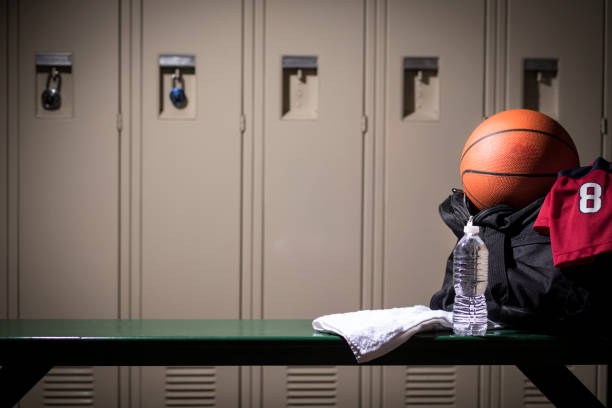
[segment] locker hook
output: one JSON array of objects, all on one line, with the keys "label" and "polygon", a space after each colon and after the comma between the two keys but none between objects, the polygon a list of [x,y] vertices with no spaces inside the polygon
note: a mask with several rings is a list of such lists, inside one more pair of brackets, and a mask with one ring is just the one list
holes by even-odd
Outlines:
[{"label": "locker hook", "polygon": [[183,79],[182,74],[179,68],[176,68],[172,76],[172,84],[173,88],[176,87],[176,82],[178,82],[182,85],[184,84],[184,80]]},{"label": "locker hook", "polygon": [[[60,83],[61,81],[61,76],[59,72],[56,67],[52,67],[51,73],[53,81],[54,80],[58,80]],[[59,88],[59,83],[58,86]]]},{"label": "locker hook", "polygon": [[303,83],[305,83],[305,77],[302,69],[298,69],[297,72],[297,76],[299,81]]},{"label": "locker hook", "polygon": [[423,75],[423,70],[418,70],[417,73],[417,78],[420,82],[424,82]]},{"label": "locker hook", "polygon": [[542,83],[543,81],[543,75],[541,71],[537,71],[536,81],[539,83]]},{"label": "locker hook", "polygon": [[175,107],[181,109],[185,107],[187,103],[187,98],[185,93],[184,84],[184,79],[181,72],[179,68],[176,68],[172,77],[172,89],[169,96],[171,101]]},{"label": "locker hook", "polygon": [[[47,77],[46,87],[41,96],[42,107],[46,110],[58,110],[61,106],[61,97],[60,93],[61,87],[61,80],[62,80],[60,72],[53,66]],[[56,84],[54,88],[51,87],[52,80]]]}]

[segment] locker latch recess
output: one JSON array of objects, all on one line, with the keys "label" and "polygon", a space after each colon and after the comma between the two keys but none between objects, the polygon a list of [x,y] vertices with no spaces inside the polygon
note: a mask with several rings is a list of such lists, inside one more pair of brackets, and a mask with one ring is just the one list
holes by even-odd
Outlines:
[{"label": "locker latch recess", "polygon": [[159,56],[160,88],[160,99],[159,115],[160,119],[194,119],[196,115],[196,66],[195,55],[169,54],[163,54]]},{"label": "locker latch recess", "polygon": [[316,119],[318,116],[318,56],[282,56],[282,110],[281,114],[283,119],[293,120],[300,119]]},{"label": "locker latch recess", "polygon": [[419,120],[439,120],[439,57],[405,57],[403,61],[403,100],[402,119],[410,121]]},{"label": "locker latch recess", "polygon": [[72,53],[62,52],[45,52],[43,53],[37,53],[35,57],[36,69],[36,94],[38,98],[36,106],[36,116],[40,118],[68,118],[72,117],[73,105],[72,93],[73,89],[72,76]]},{"label": "locker latch recess", "polygon": [[558,117],[558,94],[559,83],[558,78],[558,60],[550,58],[526,58],[524,61],[523,72],[524,70],[523,81],[523,107],[527,109],[535,110],[546,114],[556,118]]}]

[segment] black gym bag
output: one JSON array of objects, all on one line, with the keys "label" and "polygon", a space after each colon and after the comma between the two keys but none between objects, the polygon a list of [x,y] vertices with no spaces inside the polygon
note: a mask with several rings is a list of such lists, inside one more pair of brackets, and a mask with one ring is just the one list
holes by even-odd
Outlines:
[{"label": "black gym bag", "polygon": [[[545,197],[541,197],[519,211],[510,205],[502,204],[479,211],[464,195],[462,191],[456,189],[439,207],[439,212],[443,220],[459,239],[463,236],[463,229],[470,214],[474,215],[474,224],[480,227],[480,235],[489,250],[489,263],[488,286],[485,293],[489,319],[506,326],[534,330],[548,330],[590,327],[597,330],[609,331],[608,320],[605,316],[605,296],[611,290],[612,258],[609,253],[598,256],[593,263],[564,268],[558,268],[553,265],[550,237],[533,232],[533,226]],[[431,297],[430,308],[452,311],[454,302],[453,273],[453,257],[452,250],[447,262],[442,288]]]}]

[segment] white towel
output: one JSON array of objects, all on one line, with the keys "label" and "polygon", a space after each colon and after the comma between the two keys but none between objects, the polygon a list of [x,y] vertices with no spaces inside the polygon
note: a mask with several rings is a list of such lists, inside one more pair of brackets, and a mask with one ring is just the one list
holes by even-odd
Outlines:
[{"label": "white towel", "polygon": [[339,335],[347,341],[356,358],[358,363],[367,362],[385,354],[398,347],[418,332],[452,327],[452,312],[440,310],[432,310],[428,307],[423,305],[416,306],[377,310],[367,310],[345,313],[341,313],[322,316],[314,320],[312,325],[315,330]]}]

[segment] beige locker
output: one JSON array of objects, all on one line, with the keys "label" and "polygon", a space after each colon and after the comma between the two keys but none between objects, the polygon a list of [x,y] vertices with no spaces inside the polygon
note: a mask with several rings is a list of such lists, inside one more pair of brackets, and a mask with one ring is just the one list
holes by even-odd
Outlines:
[{"label": "beige locker", "polygon": [[[19,216],[18,233],[9,239],[18,239],[18,258],[19,292],[18,315],[22,318],[113,318],[118,316],[118,135],[116,127],[118,107],[118,7],[114,2],[44,1],[19,1],[17,13],[19,46],[18,55],[12,56],[19,59],[18,77],[11,79],[18,82],[18,127],[19,149],[18,154]],[[117,367],[68,367],[54,370],[33,389],[22,403],[21,407],[37,407],[60,403],[71,404],[85,402],[94,407],[116,407]],[[71,72],[63,75],[63,106],[57,111],[41,110],[41,92],[36,54],[66,52],[72,56]]]},{"label": "beige locker", "polygon": [[[142,3],[142,208],[141,318],[238,318],[240,302],[240,240],[241,136],[239,123],[241,110],[241,1],[182,1],[178,7],[173,1],[147,0]],[[140,397],[143,406],[167,406],[203,403],[225,406],[238,406],[238,369],[234,367],[144,367],[142,371]],[[196,68],[184,72],[184,88],[189,104],[183,109],[175,109],[170,101],[168,89],[173,71],[167,73],[160,64],[160,56],[188,56],[194,59]]]},{"label": "beige locker", "polygon": [[[111,318],[117,316],[118,156],[118,139],[116,125],[118,90],[117,8],[115,4],[85,5],[77,1],[48,2],[42,1],[20,2],[19,13],[20,42],[19,55],[19,220],[19,245],[20,317]],[[41,99],[35,88],[35,54],[42,51],[66,51],[72,53],[73,61],[74,104],[71,118],[37,117],[36,112]],[[70,24],[56,24],[65,20]]]},{"label": "beige locker", "polygon": [[[292,1],[276,0],[265,3],[264,74],[264,132],[263,297],[263,318],[314,318],[323,314],[356,310],[361,307],[361,229],[363,146],[361,119],[363,114],[364,4],[360,1]],[[265,367],[264,372],[263,407],[275,407],[320,401],[328,406],[353,407],[359,404],[358,369],[354,367],[307,368]],[[288,57],[302,57],[307,61],[294,70],[284,64]],[[300,382],[299,376],[307,377],[305,383]]]},{"label": "beige locker", "polygon": [[[388,26],[386,72],[387,77],[386,94],[386,167],[385,276],[384,287],[385,307],[427,304],[433,292],[441,286],[447,258],[456,240],[453,234],[443,223],[438,214],[438,205],[450,194],[453,187],[460,187],[459,172],[460,152],[470,133],[482,119],[483,99],[484,34],[483,5],[479,0],[460,4],[448,3],[441,4],[424,1],[390,1],[388,7]],[[404,114],[403,61],[405,57],[437,57],[439,62],[438,74],[439,88],[439,118],[413,120]]]},{"label": "beige locker", "polygon": [[[239,1],[215,2],[185,1],[178,9],[172,2],[150,0],[143,3],[142,142],[142,318],[238,318],[239,297],[240,189],[240,90],[241,10]],[[160,101],[167,103],[168,94],[161,94],[159,57],[163,53],[195,56],[196,89],[186,88],[187,95],[198,95],[196,117],[163,118],[160,113]]]},{"label": "beige locker", "polygon": [[[603,71],[604,1],[581,2],[579,8],[572,0],[560,1],[544,0],[535,2],[526,0],[509,0],[507,6],[507,29],[506,108],[525,107],[525,93],[530,92],[526,83],[529,74],[525,74],[525,60],[533,58],[556,60],[558,65],[557,76],[543,85],[551,89],[540,92],[541,110],[554,117],[565,127],[577,146],[582,165],[587,165],[603,153],[601,134]],[[513,367],[502,367],[502,383],[501,408],[509,407],[550,406],[547,401],[520,372]],[[574,371],[587,387],[601,398],[603,391],[595,386],[601,380],[597,366],[576,366]]]},{"label": "beige locker", "polygon": [[559,68],[556,76],[549,85],[554,88],[549,95],[541,98],[555,98],[541,101],[547,105],[542,107],[543,112],[549,110],[551,102],[556,108],[556,112],[547,112],[558,119],[573,139],[577,146],[582,165],[587,165],[601,154],[601,137],[603,58],[603,27],[604,1],[591,1],[578,4],[571,0],[558,1],[552,0],[533,1],[527,0],[509,0],[507,12],[507,62],[506,103],[508,109],[524,107],[524,93],[529,91],[524,84],[525,72],[525,59],[542,58],[556,60]]},{"label": "beige locker", "polygon": [[[466,139],[483,117],[484,37],[484,3],[480,1],[443,2],[389,0],[387,8],[386,66],[385,163],[385,237],[383,299],[385,308],[429,303],[430,296],[441,286],[447,258],[457,240],[439,217],[438,206],[451,192],[451,188],[461,186],[458,175],[460,153]],[[458,407],[478,406],[478,367],[462,366],[458,367],[383,367],[382,395],[385,408],[404,404],[417,407],[429,404],[447,404]],[[438,63],[428,65],[428,60]]]},{"label": "beige locker", "polygon": [[[266,3],[265,69],[264,212],[264,265],[263,310],[265,318],[307,318],[326,313],[354,310],[360,306],[360,265],[362,173],[362,141],[361,120],[363,108],[363,8],[362,2],[346,0],[332,3],[327,2],[271,1]],[[286,56],[317,56],[318,117],[307,119],[284,117],[282,104],[283,84],[282,59]]]}]

